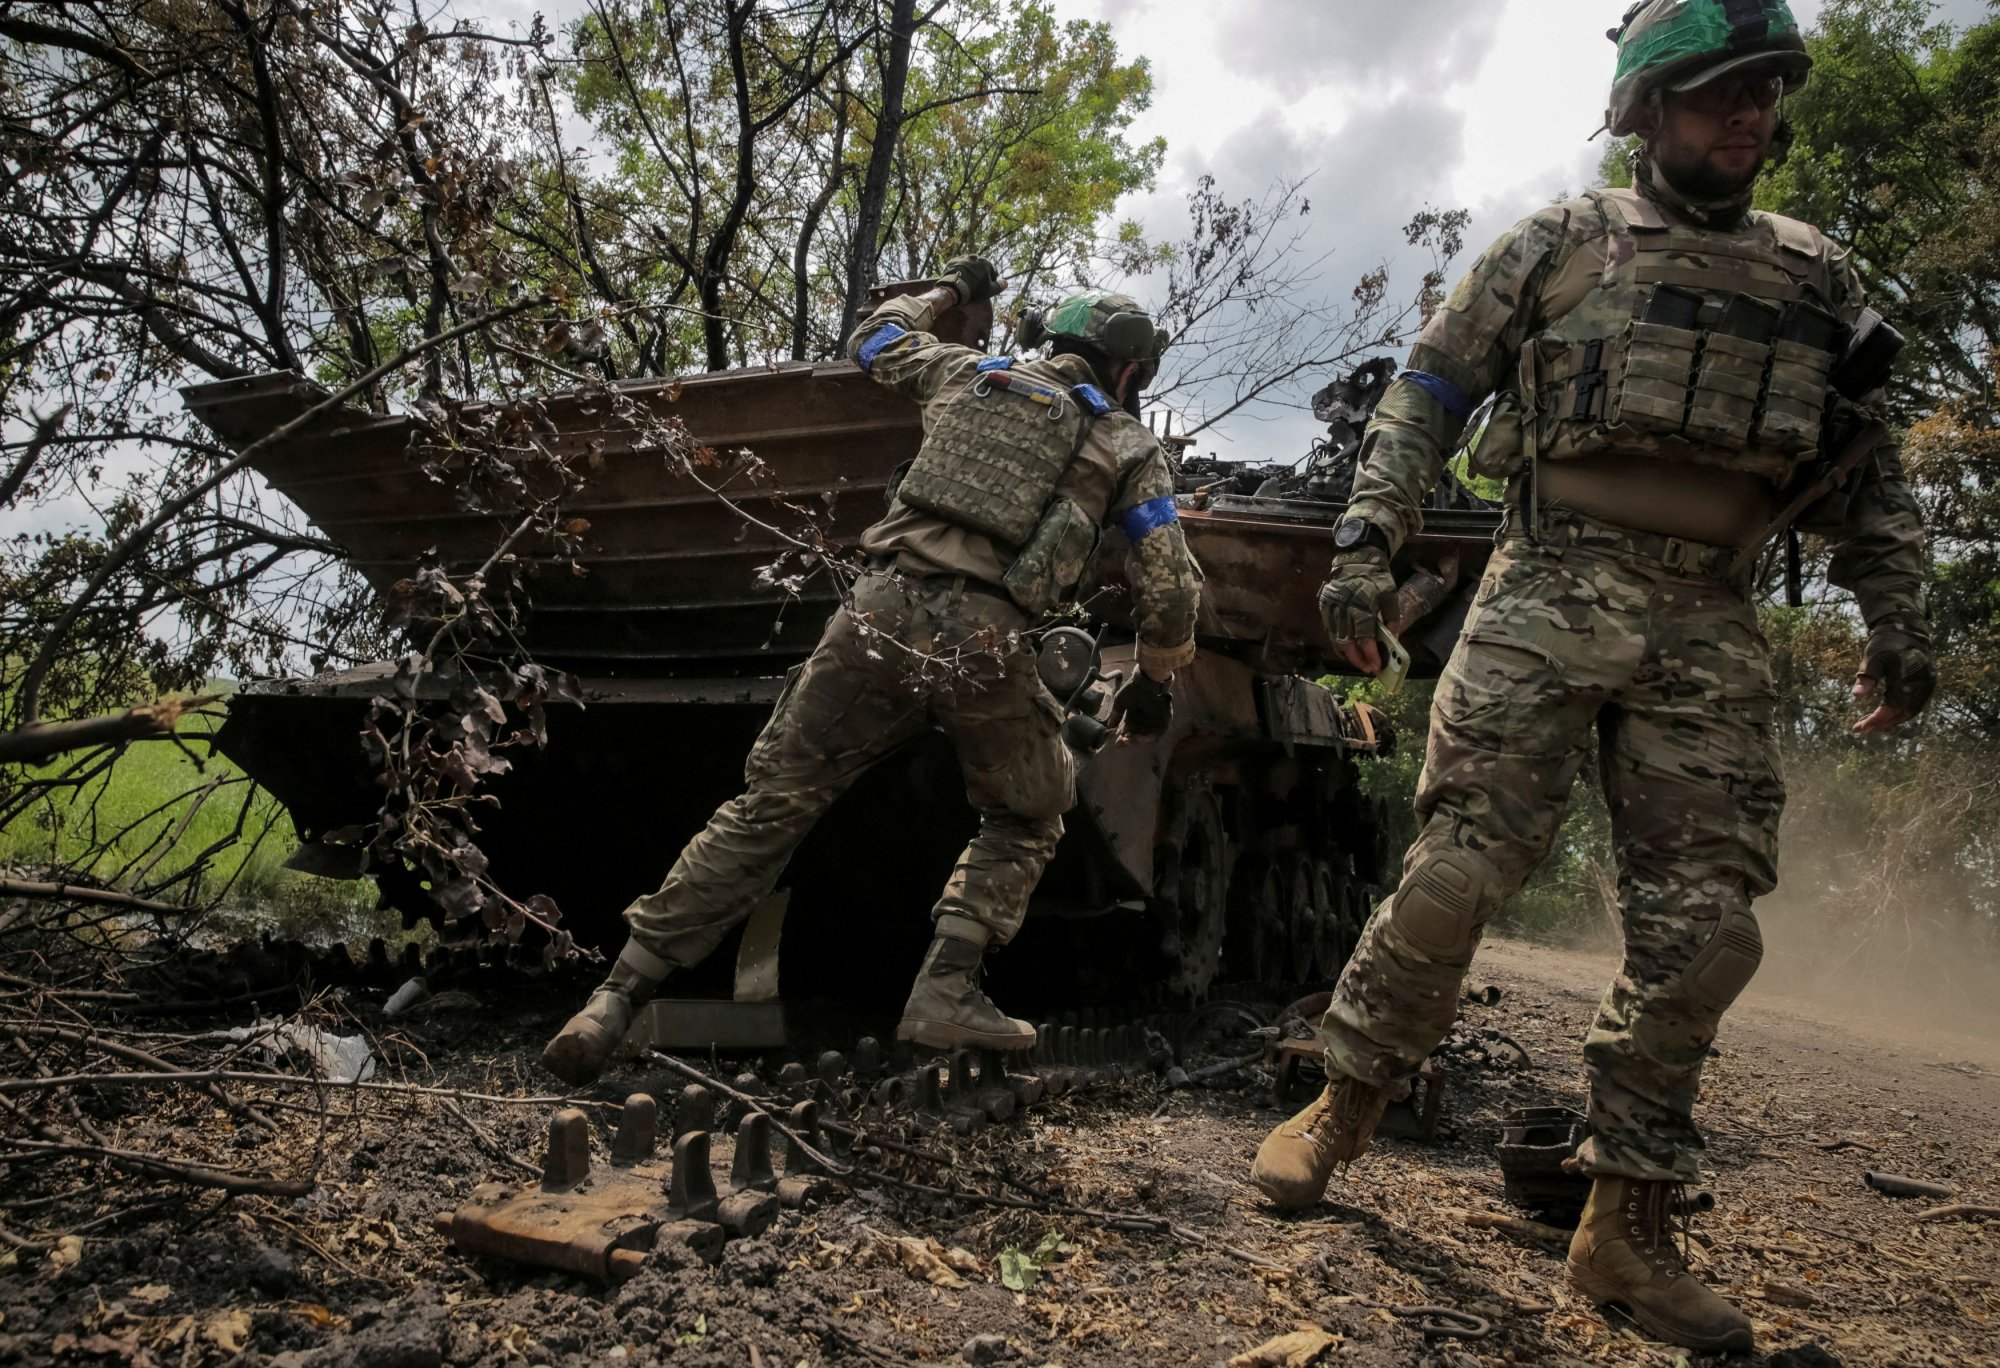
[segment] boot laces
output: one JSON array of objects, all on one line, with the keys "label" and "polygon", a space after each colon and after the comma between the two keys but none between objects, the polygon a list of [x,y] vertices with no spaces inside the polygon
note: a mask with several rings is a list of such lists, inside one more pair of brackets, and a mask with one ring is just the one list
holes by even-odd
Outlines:
[{"label": "boot laces", "polygon": [[1647,1261],[1672,1279],[1690,1272],[1692,1204],[1687,1197],[1685,1183],[1658,1180],[1629,1187],[1625,1213],[1627,1234]]},{"label": "boot laces", "polygon": [[1360,1128],[1373,1089],[1351,1080],[1344,1080],[1332,1086],[1329,1097],[1315,1113],[1306,1128],[1307,1136],[1321,1149],[1333,1147],[1343,1135],[1351,1134]]}]

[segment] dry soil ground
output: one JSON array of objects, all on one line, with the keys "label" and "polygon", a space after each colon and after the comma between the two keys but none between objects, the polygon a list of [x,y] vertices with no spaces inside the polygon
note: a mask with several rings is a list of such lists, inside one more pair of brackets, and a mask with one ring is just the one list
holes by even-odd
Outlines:
[{"label": "dry soil ground", "polygon": [[[1279,1117],[1252,1082],[1167,1094],[1149,1081],[1054,1106],[968,1141],[916,1137],[971,1164],[999,1164],[1076,1205],[1169,1217],[1191,1235],[1124,1233],[1082,1219],[958,1206],[875,1189],[782,1220],[764,1237],[731,1244],[718,1267],[663,1256],[621,1288],[460,1256],[433,1233],[432,1220],[481,1182],[522,1177],[501,1153],[536,1156],[549,1108],[385,1092],[337,1098],[312,1195],[302,1200],[185,1198],[169,1188],[123,1191],[79,1241],[0,1273],[0,1363],[548,1365],[615,1361],[787,1368],[802,1364],[1216,1365],[1303,1325],[1339,1337],[1309,1361],[1322,1364],[1693,1363],[1569,1295],[1558,1255],[1467,1224],[1466,1212],[1507,1211],[1491,1149],[1498,1119],[1511,1105],[1582,1101],[1576,1049],[1611,960],[1502,942],[1484,950],[1471,982],[1503,989],[1498,1005],[1465,1007],[1465,1026],[1505,1030],[1531,1053],[1525,1070],[1458,1070],[1435,1144],[1387,1140],[1313,1211],[1287,1218],[1262,1207],[1244,1179],[1255,1144]],[[1763,1365],[2000,1363],[2000,1225],[1914,1221],[1925,1202],[1896,1202],[1863,1186],[1863,1169],[1886,1169],[1955,1185],[1966,1201],[2000,1201],[2000,1046],[1992,1036],[1926,1036],[1844,1017],[1841,1002],[1751,998],[1729,1018],[1704,1098],[1717,1208],[1695,1226],[1704,1274],[1754,1315]],[[371,1005],[354,1003],[354,1019],[374,1029],[390,1074],[492,1094],[530,1096],[540,1089],[531,1049],[564,1005],[488,999],[389,1030]],[[1495,1332],[1481,1341],[1428,1340],[1392,1308],[1441,1302],[1488,1319]],[[271,1168],[288,1142],[300,1158],[321,1139],[314,1116],[281,1112],[299,1123],[286,1142],[242,1136],[240,1159]],[[1043,1247],[1039,1275],[1023,1292],[1002,1285],[1001,1253]],[[53,1236],[52,1211],[0,1194],[11,1230]],[[120,1124],[129,1144],[174,1147],[141,1113]],[[597,1097],[680,1081],[625,1074]],[[915,1254],[935,1239],[944,1267]]]}]

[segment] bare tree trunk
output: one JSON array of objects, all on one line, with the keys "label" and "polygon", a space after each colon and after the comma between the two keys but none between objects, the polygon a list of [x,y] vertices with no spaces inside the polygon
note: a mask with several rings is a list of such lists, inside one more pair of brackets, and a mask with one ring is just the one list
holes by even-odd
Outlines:
[{"label": "bare tree trunk", "polygon": [[807,360],[811,317],[809,267],[810,248],[825,213],[843,179],[843,157],[847,127],[849,94],[844,81],[835,96],[835,120],[826,180],[820,192],[808,206],[802,220],[795,247],[793,264],[794,300],[792,327],[792,359]]},{"label": "bare tree trunk", "polygon": [[873,272],[895,148],[901,133],[911,48],[916,27],[915,0],[893,0],[887,63],[882,78],[882,102],[875,128],[848,264],[845,299],[839,334],[844,340],[854,329]]}]

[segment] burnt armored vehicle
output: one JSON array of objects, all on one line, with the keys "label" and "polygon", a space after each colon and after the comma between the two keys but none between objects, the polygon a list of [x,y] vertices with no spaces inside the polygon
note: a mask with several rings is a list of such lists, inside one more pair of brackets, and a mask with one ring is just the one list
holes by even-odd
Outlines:
[{"label": "burnt armored vehicle", "polygon": [[[808,654],[837,598],[824,575],[796,584],[757,575],[786,545],[766,527],[786,505],[820,509],[823,535],[849,547],[880,513],[892,474],[920,445],[919,411],[844,363],[792,364],[622,385],[620,395],[675,420],[712,452],[752,451],[771,479],[723,500],[573,395],[540,404],[560,446],[600,444],[591,483],[564,510],[589,521],[579,569],[540,575],[519,637],[536,658],[577,675],[585,706],[551,706],[548,743],[491,784],[500,805],[479,818],[494,878],[507,888],[553,895],[581,944],[616,945],[623,905],[656,886],[683,841],[740,785],[743,760],[789,669]],[[1205,575],[1198,660],[1177,678],[1174,726],[1156,742],[1112,744],[1087,758],[1067,832],[1020,938],[993,966],[994,989],[1016,1002],[1058,980],[1100,996],[1149,986],[1197,997],[1219,978],[1293,983],[1332,975],[1350,953],[1374,891],[1395,872],[1382,809],[1359,785],[1356,763],[1391,744],[1380,713],[1317,682],[1332,668],[1315,606],[1352,451],[1385,377],[1371,370],[1329,404],[1330,434],[1303,464],[1262,466],[1181,456],[1181,520]],[[928,935],[927,911],[974,822],[950,747],[940,735],[917,742],[858,782],[795,853],[779,895],[750,921],[735,957],[738,993],[900,992]],[[458,574],[483,563],[504,530],[420,472],[429,434],[421,418],[347,410],[321,415],[254,463],[384,593],[428,553]],[[357,738],[371,698],[386,691],[392,665],[247,685],[234,698],[217,744],[287,805],[305,841],[300,867],[358,872],[358,851],[327,839],[370,822],[381,797]],[[1399,576],[1422,571],[1441,607],[1405,631],[1417,674],[1434,673],[1449,650],[1498,518],[1454,486],[1398,561]],[[240,448],[304,413],[326,393],[295,375],[269,375],[192,388],[186,401],[213,429]],[[1106,576],[1085,595],[1108,670],[1132,668],[1117,545],[1106,546]],[[435,915],[420,882],[403,870],[374,870],[386,896],[412,915]],[[728,949],[710,962],[726,990]]]}]

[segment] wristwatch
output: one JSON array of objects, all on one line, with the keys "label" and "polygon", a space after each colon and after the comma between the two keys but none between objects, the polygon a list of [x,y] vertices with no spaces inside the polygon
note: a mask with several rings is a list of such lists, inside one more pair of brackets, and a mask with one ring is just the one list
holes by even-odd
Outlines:
[{"label": "wristwatch", "polygon": [[1387,535],[1381,528],[1366,519],[1349,517],[1339,522],[1334,529],[1334,542],[1337,550],[1344,552],[1358,550],[1367,546],[1372,546],[1380,550],[1386,557],[1391,553]]}]

